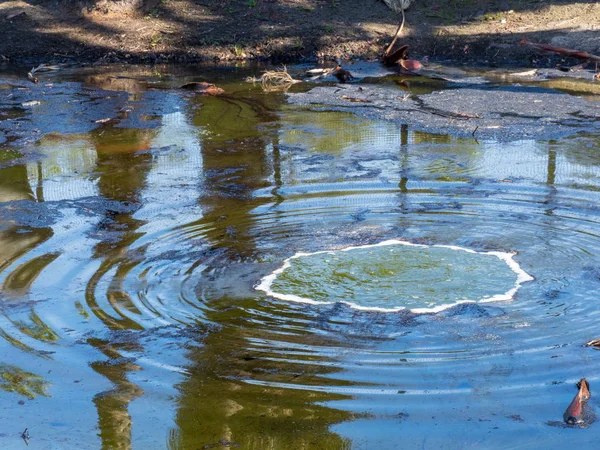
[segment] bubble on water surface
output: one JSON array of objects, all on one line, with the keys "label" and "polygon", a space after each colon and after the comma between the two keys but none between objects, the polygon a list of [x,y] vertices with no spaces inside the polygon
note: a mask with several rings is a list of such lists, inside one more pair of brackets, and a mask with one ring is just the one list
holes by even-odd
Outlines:
[{"label": "bubble on water surface", "polygon": [[345,303],[357,309],[384,311],[395,311],[407,309],[415,313],[438,312],[460,303],[511,300],[523,282],[534,280],[513,258],[514,254],[503,252],[480,252],[456,246],[436,245],[431,246],[415,244],[398,240],[388,240],[377,244],[344,248],[337,251],[322,251],[311,253],[297,253],[284,261],[282,266],[261,280],[256,289],[282,300],[315,304]]}]

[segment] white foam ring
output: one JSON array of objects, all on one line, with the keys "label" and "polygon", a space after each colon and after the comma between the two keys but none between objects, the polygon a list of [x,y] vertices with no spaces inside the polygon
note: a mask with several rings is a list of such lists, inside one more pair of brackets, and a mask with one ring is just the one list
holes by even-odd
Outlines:
[{"label": "white foam ring", "polygon": [[[264,291],[268,296],[286,301],[319,305],[333,304],[337,302],[318,301],[292,294],[275,293],[271,288],[277,277],[291,266],[291,261],[298,258],[320,254],[332,254],[360,249],[394,245],[403,245],[424,248],[443,248],[477,254],[494,256],[502,260],[517,276],[514,287],[503,294],[497,294],[492,297],[480,300],[461,300],[454,303],[441,305],[431,308],[413,308],[408,310],[415,314],[436,313],[448,309],[459,304],[468,303],[485,303],[512,300],[522,283],[534,280],[532,276],[525,272],[512,257],[516,254],[496,251],[486,252],[478,252],[474,250],[457,246],[447,245],[427,245],[417,244],[395,239],[391,239],[376,244],[359,246],[351,246],[335,251],[328,250],[309,253],[299,252],[284,260],[283,265],[265,277],[255,286],[256,290]],[[371,307],[358,305],[354,303],[341,301],[351,307],[360,310],[387,312],[395,312],[408,309],[406,307],[400,306],[392,308]]]}]

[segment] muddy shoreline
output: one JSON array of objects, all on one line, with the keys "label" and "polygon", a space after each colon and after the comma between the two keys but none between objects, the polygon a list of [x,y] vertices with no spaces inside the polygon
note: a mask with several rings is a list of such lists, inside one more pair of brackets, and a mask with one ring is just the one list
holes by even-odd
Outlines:
[{"label": "muddy shoreline", "polygon": [[349,112],[371,120],[387,120],[399,125],[406,124],[421,131],[437,134],[450,134],[458,137],[491,140],[499,142],[516,141],[524,139],[557,139],[580,132],[597,133],[600,129],[600,105],[554,90],[522,86],[495,87],[482,85],[468,85],[464,87],[439,90],[425,95],[408,95],[397,89],[368,86],[347,86],[333,87],[317,87],[306,93],[291,94],[289,98],[290,103],[317,111],[331,110]]}]

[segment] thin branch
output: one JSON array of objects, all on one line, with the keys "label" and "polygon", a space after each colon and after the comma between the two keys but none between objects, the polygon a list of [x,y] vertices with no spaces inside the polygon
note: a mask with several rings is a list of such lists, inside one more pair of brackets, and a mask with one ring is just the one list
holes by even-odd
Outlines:
[{"label": "thin branch", "polygon": [[389,54],[396,42],[403,29],[405,21],[405,17],[404,8],[401,7],[402,19],[402,20],[396,31],[395,35],[392,42],[391,43],[386,50],[384,54],[384,57],[388,56]]}]

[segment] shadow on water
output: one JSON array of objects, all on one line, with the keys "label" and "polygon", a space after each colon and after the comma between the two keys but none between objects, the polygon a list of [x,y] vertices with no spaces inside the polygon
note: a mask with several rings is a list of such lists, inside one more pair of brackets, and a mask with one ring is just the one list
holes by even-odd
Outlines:
[{"label": "shadow on water", "polygon": [[[512,446],[524,443],[531,448],[571,443],[591,445],[596,436],[544,425],[559,418],[573,395],[572,383],[583,376],[596,384],[594,351],[581,345],[595,337],[597,317],[600,180],[595,153],[599,137],[582,134],[556,141],[480,142],[414,131],[410,126],[359,118],[348,113],[307,111],[287,104],[285,95],[238,83],[240,73],[219,75],[228,94],[217,98],[192,97],[169,88],[181,83],[176,75],[161,76],[156,89],[147,89],[150,82],[114,84],[104,79],[69,74],[69,81],[54,80],[64,98],[83,98],[93,110],[70,114],[74,132],[50,133],[39,139],[13,144],[0,162],[0,350],[0,393],[7,433],[0,435],[2,446],[14,448],[24,427],[29,426],[37,445],[98,448],[166,447],[174,449],[203,448],[396,448],[400,441],[408,447]],[[254,290],[255,284],[293,254],[372,244],[399,237],[415,243],[456,245],[480,251],[516,252],[515,258],[536,280],[523,286],[512,302],[462,305],[439,314],[384,313],[357,310],[342,304],[312,305],[276,301]],[[82,131],[80,125],[108,116],[112,120]],[[27,111],[30,122],[50,123]]]}]

